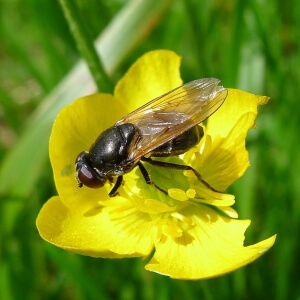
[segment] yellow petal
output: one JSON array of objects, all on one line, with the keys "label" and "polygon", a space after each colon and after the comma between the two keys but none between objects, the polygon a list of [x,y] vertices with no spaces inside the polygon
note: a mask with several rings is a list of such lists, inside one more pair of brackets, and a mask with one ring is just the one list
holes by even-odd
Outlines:
[{"label": "yellow petal", "polygon": [[274,236],[259,243],[250,246],[244,247],[244,232],[251,222],[247,220],[233,220],[219,215],[209,207],[203,206],[199,208],[187,208],[180,212],[192,220],[194,226],[182,233],[182,236],[176,237],[167,236],[156,244],[156,250],[154,255],[150,262],[146,265],[145,269],[175,278],[182,279],[200,279],[218,276],[229,272],[248,264],[266,252],[274,243],[276,237]]},{"label": "yellow petal", "polygon": [[131,203],[124,198],[118,197],[111,199],[112,203],[107,203],[108,207],[95,207],[89,210],[70,210],[63,204],[59,197],[53,197],[44,205],[37,218],[37,227],[41,236],[49,242],[59,247],[79,254],[97,257],[106,257],[110,258],[125,257],[148,256],[152,251],[156,237],[156,229],[154,225],[155,220],[151,220],[148,214],[141,213],[132,207]]},{"label": "yellow petal", "polygon": [[126,103],[127,111],[132,111],[147,102],[183,84],[182,83],[179,70],[181,59],[176,53],[166,50],[158,50],[156,51],[152,51],[145,54],[136,61],[125,75],[118,83],[115,89],[114,96],[118,102]]},{"label": "yellow petal", "polygon": [[250,164],[248,152],[245,147],[245,141],[248,130],[253,124],[255,120],[255,115],[252,113],[246,113],[238,119],[234,127],[228,133],[226,137],[216,136],[213,140],[208,149],[204,148],[201,155],[202,165],[198,167],[198,169],[205,180],[211,184],[217,190],[223,191],[235,181],[242,176]]},{"label": "yellow petal", "polygon": [[228,89],[228,94],[227,98],[222,106],[209,118],[207,126],[207,134],[212,136],[214,138],[218,136],[226,137],[235,125],[240,118],[244,115],[248,113],[254,113],[254,118],[252,123],[250,126],[254,125],[255,118],[257,114],[257,106],[261,104],[266,104],[270,97],[256,95],[239,90],[233,89]]},{"label": "yellow petal", "polygon": [[[84,187],[80,189],[77,188],[77,183],[75,177],[75,160],[78,154],[83,151],[88,151],[92,144],[101,132],[114,124],[120,117],[124,115],[125,111],[122,107],[112,96],[104,94],[95,94],[74,101],[71,105],[64,107],[57,117],[52,130],[49,149],[50,153],[50,158],[54,174],[55,183],[59,194],[62,200],[68,207],[72,207],[76,209],[77,204],[89,205],[89,202],[95,202],[100,198],[107,197],[109,187],[96,190]],[[84,198],[84,202],[78,201]]]},{"label": "yellow petal", "polygon": [[173,211],[176,209],[173,207],[168,206],[166,203],[159,201],[155,199],[144,199],[138,198],[140,199],[133,200],[132,202],[135,206],[138,209],[142,212],[148,213],[151,214],[156,214]]},{"label": "yellow petal", "polygon": [[242,91],[229,89],[228,97],[219,110],[209,118],[204,137],[198,146],[198,153],[192,150],[183,157],[187,164],[192,164],[194,168],[198,170],[202,176],[211,186],[220,191],[225,191],[230,185],[244,174],[249,165],[249,158],[247,150],[245,148],[245,141],[249,129],[254,126],[257,113],[257,105],[266,103],[269,98],[262,96],[258,96],[248,93]]},{"label": "yellow petal", "polygon": [[221,108],[217,111],[209,118],[204,137],[198,146],[199,152],[196,153],[190,152],[185,155],[184,159],[187,164],[193,164],[193,167],[197,169],[205,180],[213,187],[219,191],[223,191],[235,181],[243,175],[249,165],[249,159],[247,150],[245,148],[245,140],[249,129],[254,126],[257,113],[257,106],[260,104],[265,104],[269,98],[264,96],[259,96],[238,90],[229,89],[227,98]]}]

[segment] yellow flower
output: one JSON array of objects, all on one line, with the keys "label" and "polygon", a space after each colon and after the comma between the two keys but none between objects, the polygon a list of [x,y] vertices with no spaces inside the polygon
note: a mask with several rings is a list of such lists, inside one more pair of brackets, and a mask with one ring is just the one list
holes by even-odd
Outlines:
[{"label": "yellow flower", "polygon": [[[73,252],[94,257],[118,258],[123,257],[151,257],[145,268],[149,270],[175,278],[186,279],[197,279],[217,276],[232,271],[253,261],[267,251],[275,241],[275,236],[250,246],[244,247],[244,232],[250,224],[250,220],[238,220],[237,212],[230,206],[234,204],[234,196],[215,192],[205,187],[190,172],[160,168],[145,164],[154,181],[168,191],[169,197],[146,183],[137,168],[124,176],[124,185],[120,188],[118,196],[109,199],[108,194],[112,187],[109,182],[101,189],[77,188],[74,165],[75,159],[81,151],[88,150],[99,134],[105,129],[113,125],[118,119],[152,99],[182,84],[179,71],[180,59],[175,53],[168,51],[153,51],[140,58],[117,85],[113,96],[105,94],[97,94],[78,99],[61,111],[54,124],[50,141],[50,157],[54,173],[54,177],[59,196],[52,197],[42,208],[37,219],[37,226],[41,236],[54,245]],[[216,190],[224,190],[243,174],[249,165],[248,154],[245,148],[245,139],[249,128],[253,127],[257,113],[257,105],[267,103],[268,98],[230,89],[226,101],[220,109],[210,117],[204,130],[205,134],[199,145],[180,157],[168,158],[164,160],[193,166]]]}]

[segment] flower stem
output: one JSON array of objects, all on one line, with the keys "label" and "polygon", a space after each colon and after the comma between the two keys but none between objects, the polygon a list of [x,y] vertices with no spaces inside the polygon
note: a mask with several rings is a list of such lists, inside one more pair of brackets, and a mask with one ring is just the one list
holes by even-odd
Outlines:
[{"label": "flower stem", "polygon": [[92,40],[78,10],[76,2],[72,0],[60,0],[60,4],[63,10],[66,19],[69,25],[70,30],[75,40],[78,49],[81,54],[87,63],[90,71],[93,77],[99,91],[103,92],[107,92],[111,93],[113,89],[111,81],[106,73],[102,63],[98,54],[97,53]]}]

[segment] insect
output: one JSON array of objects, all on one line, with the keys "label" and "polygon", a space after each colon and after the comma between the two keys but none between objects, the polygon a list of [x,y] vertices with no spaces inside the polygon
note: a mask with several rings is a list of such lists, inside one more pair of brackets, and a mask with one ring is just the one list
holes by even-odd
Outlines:
[{"label": "insect", "polygon": [[116,196],[123,180],[123,175],[129,172],[134,168],[138,166],[147,184],[151,184],[164,193],[168,193],[152,181],[148,172],[142,162],[146,162],[156,166],[182,170],[191,170],[204,185],[215,191],[201,176],[197,171],[190,166],[170,163],[161,161],[153,160],[152,157],[161,157],[176,156],[184,153],[199,143],[203,135],[203,129],[199,124],[219,109],[227,97],[227,89],[218,85],[220,80],[213,78],[203,78],[188,83],[174,89],[154,99],[121,119],[113,126],[102,132],[88,151],[81,152],[76,159],[75,165],[78,187],[86,186],[92,188],[102,187],[108,181],[113,183],[113,178],[117,176],[116,182],[109,194],[110,197]]}]

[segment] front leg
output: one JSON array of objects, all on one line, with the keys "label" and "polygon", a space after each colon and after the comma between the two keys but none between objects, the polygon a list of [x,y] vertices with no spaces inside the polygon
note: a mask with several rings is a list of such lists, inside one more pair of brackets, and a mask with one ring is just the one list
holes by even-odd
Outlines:
[{"label": "front leg", "polygon": [[121,175],[119,176],[118,176],[117,180],[114,186],[110,192],[109,193],[109,197],[113,197],[117,195],[118,189],[119,189],[121,185],[123,180],[123,176]]}]

